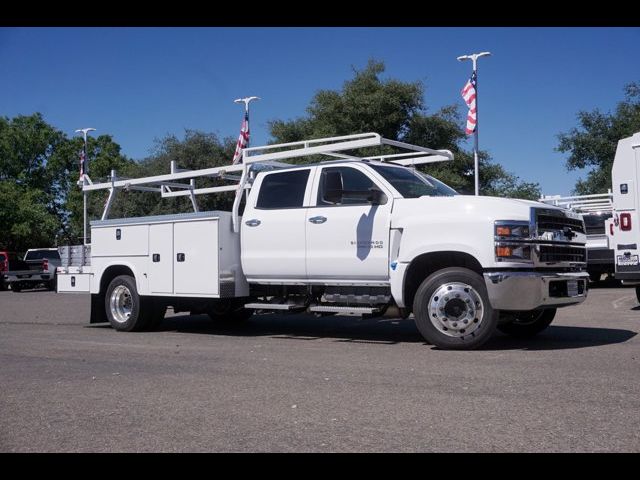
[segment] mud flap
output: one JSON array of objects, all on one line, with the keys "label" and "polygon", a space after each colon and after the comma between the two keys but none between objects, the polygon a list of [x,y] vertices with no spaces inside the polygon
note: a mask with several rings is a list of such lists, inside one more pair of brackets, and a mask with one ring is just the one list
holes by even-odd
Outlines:
[{"label": "mud flap", "polygon": [[90,324],[103,323],[108,323],[109,321],[106,315],[104,301],[104,294],[91,294],[91,303],[90,320]]}]

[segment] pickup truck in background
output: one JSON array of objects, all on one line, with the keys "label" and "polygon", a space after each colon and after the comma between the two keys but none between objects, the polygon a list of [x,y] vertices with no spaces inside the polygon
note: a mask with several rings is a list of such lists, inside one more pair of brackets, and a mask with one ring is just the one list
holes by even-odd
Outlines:
[{"label": "pickup truck in background", "polygon": [[[215,321],[235,322],[261,312],[407,317],[412,313],[418,329],[428,343],[447,349],[479,348],[497,329],[520,338],[535,335],[550,325],[558,308],[582,303],[587,297],[585,226],[581,216],[568,210],[527,200],[461,195],[438,180],[415,169],[416,164],[453,160],[453,153],[385,139],[376,132],[243,149],[242,164],[196,170],[179,170],[173,162],[169,174],[133,179],[118,179],[114,170],[108,183],[83,182],[83,191],[106,190],[110,191],[101,220],[91,222],[90,254],[82,261],[64,261],[58,272],[58,292],[91,293],[91,323],[109,322],[117,331],[149,330],[164,317],[166,309],[208,314]],[[135,190],[154,191],[164,197],[189,196],[195,212],[134,218],[108,219],[109,208],[116,193]],[[234,191],[235,199],[232,210],[199,212],[195,195]],[[409,153],[363,156],[362,149],[388,150],[393,147],[407,149]],[[195,181],[204,177],[236,182],[231,185],[197,187]],[[282,161],[309,158],[316,163],[291,165]],[[329,156],[331,161],[315,162],[318,155]]]},{"label": "pickup truck in background", "polygon": [[3,277],[6,284],[8,284],[13,292],[19,292],[24,289],[35,288],[41,285],[45,285],[50,290],[56,290],[57,268],[61,265],[60,256],[56,248],[40,248],[38,249],[30,249],[26,252],[23,260],[14,262],[11,266],[9,270],[3,273]]}]

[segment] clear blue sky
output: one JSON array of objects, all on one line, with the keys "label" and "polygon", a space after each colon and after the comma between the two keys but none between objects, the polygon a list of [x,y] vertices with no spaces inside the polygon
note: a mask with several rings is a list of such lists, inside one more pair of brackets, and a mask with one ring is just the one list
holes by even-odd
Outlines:
[{"label": "clear blue sky", "polygon": [[480,145],[508,170],[529,181],[539,182],[544,194],[569,193],[581,172],[566,172],[563,155],[554,151],[558,134],[575,126],[578,110],[612,110],[623,97],[623,85],[640,79],[640,64],[637,60],[640,30],[636,28],[343,28],[0,28],[0,114],[9,117],[41,111],[48,122],[72,135],[75,129],[88,126],[97,128],[100,134],[112,134],[126,155],[139,160],[149,154],[155,139],[171,133],[181,136],[186,128],[214,132],[221,136],[237,137],[242,109],[231,101],[239,96],[258,95],[264,99],[252,107],[252,146],[268,142],[267,120],[290,119],[303,115],[311,97],[318,89],[337,89],[352,76],[352,67],[363,68],[370,57],[386,62],[386,76],[408,81],[422,80],[425,84],[425,102],[431,112],[454,102],[465,108],[458,93],[470,74],[470,62],[456,62],[457,55],[488,50],[494,55],[479,61],[479,119]]}]

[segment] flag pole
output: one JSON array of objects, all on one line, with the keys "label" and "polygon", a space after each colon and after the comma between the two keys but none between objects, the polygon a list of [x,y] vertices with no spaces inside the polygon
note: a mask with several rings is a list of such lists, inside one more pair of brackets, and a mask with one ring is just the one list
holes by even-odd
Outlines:
[{"label": "flag pole", "polygon": [[[74,132],[83,134],[83,158],[81,166],[82,172],[81,177],[79,180],[83,188],[87,182],[86,180],[88,168],[87,153],[87,136],[88,132],[97,130],[94,128],[86,128],[82,129],[79,129]],[[83,245],[87,246],[87,192],[83,189]]]},{"label": "flag pole", "polygon": [[476,95],[475,99],[476,123],[474,131],[474,187],[475,195],[479,196],[479,141],[478,137],[479,123],[478,100],[478,89],[477,60],[478,58],[491,55],[491,52],[483,52],[474,54],[466,55],[457,57],[458,61],[472,60],[472,77],[475,73],[475,85]]},{"label": "flag pole", "polygon": [[[245,107],[245,114],[248,120],[249,114],[249,105],[251,101],[256,100],[260,100],[260,97],[254,96],[249,97],[239,98],[235,100],[234,99],[234,103],[244,103]],[[249,139],[247,139],[247,147],[249,144]]]}]

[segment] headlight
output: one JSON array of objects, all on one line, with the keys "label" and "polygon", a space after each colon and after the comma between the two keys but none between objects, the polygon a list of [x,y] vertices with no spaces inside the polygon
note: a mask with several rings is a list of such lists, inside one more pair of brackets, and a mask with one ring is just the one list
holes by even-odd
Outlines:
[{"label": "headlight", "polygon": [[495,246],[495,257],[497,262],[520,262],[531,263],[532,259],[531,244],[525,242],[530,239],[530,227],[529,222],[525,221],[507,220],[500,220],[495,222],[494,226]]},{"label": "headlight", "polygon": [[496,240],[501,239],[528,239],[530,234],[529,222],[519,221],[496,221],[494,227],[494,233]]},{"label": "headlight", "polygon": [[510,243],[497,242],[495,246],[495,256],[497,261],[527,262],[531,262],[531,245],[529,245],[518,243],[508,244]]}]

